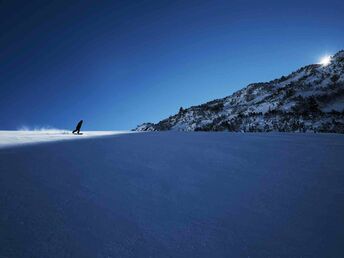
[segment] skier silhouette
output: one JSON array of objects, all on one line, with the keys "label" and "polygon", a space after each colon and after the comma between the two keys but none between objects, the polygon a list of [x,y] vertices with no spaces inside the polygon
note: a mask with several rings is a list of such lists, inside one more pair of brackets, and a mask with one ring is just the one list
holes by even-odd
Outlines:
[{"label": "skier silhouette", "polygon": [[77,134],[80,134],[80,130],[83,122],[83,120],[80,120],[76,127],[76,129],[71,133],[75,134],[73,133],[77,132]]}]

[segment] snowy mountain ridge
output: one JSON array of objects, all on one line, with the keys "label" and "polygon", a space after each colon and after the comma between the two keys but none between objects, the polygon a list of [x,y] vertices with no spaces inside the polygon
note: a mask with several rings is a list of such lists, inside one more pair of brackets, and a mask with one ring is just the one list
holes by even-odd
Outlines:
[{"label": "snowy mountain ridge", "polygon": [[344,49],[331,57],[331,61],[328,65],[314,64],[303,67],[287,76],[267,82],[259,83],[253,83],[229,96],[185,109],[181,108],[178,113],[157,123],[143,123],[133,130],[140,131],[163,131],[167,130],[188,131],[229,131],[262,132],[276,131],[291,132],[323,132],[344,133]]}]

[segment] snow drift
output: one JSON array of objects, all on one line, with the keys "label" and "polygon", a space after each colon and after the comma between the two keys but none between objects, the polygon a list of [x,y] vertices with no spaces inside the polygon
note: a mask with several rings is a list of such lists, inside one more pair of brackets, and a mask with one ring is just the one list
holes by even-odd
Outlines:
[{"label": "snow drift", "polygon": [[0,148],[0,257],[342,257],[344,253],[342,238],[344,227],[343,189],[344,185],[344,135],[331,134],[272,134],[200,133],[157,132],[116,135],[90,138],[76,141],[64,141]]}]

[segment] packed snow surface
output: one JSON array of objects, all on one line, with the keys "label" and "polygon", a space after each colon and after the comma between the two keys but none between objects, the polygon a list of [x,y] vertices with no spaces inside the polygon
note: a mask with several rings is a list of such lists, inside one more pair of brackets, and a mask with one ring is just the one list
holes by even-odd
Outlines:
[{"label": "packed snow surface", "polygon": [[63,130],[57,130],[29,130],[7,131],[0,131],[0,148],[13,145],[18,145],[31,143],[39,143],[44,142],[64,140],[81,139],[87,137],[94,137],[99,136],[119,134],[124,133],[129,133],[125,131],[83,131],[81,135],[73,134],[69,131]]},{"label": "packed snow surface", "polygon": [[343,237],[344,227],[344,135],[328,134],[203,133],[163,132],[147,133],[123,134],[86,138],[76,141],[59,141],[31,145],[7,146],[0,149],[0,257],[344,257]]}]

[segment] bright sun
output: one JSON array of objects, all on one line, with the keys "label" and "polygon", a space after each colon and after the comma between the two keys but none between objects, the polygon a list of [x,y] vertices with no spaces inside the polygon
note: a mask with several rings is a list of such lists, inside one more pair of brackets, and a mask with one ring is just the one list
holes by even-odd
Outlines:
[{"label": "bright sun", "polygon": [[327,66],[331,61],[331,56],[326,56],[322,57],[319,63],[320,64],[324,66]]}]

